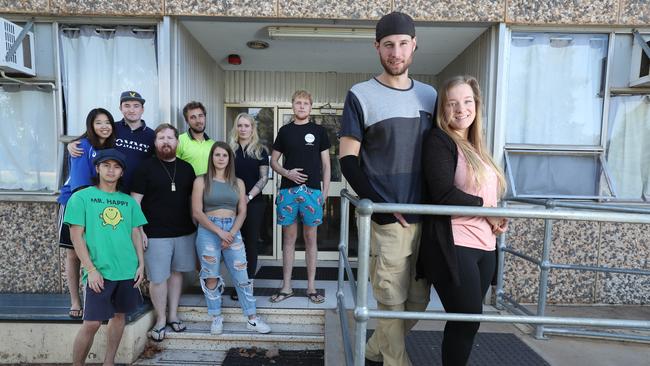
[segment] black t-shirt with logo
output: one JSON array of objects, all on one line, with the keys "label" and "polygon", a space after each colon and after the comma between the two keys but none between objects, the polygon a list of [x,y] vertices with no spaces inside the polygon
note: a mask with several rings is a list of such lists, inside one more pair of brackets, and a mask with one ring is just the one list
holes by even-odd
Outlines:
[{"label": "black t-shirt with logo", "polygon": [[[195,174],[191,165],[178,157],[174,162],[163,162],[155,156],[142,162],[135,173],[131,191],[143,195],[141,206],[149,224],[144,225],[144,230],[149,238],[166,238],[182,236],[193,233],[196,229],[191,217],[191,196]],[[171,177],[174,177],[174,192],[171,187]]]},{"label": "black t-shirt with logo", "polygon": [[[309,180],[304,184],[313,189],[321,189],[320,185],[322,178],[321,172],[322,168],[321,159],[321,152],[329,149],[331,145],[326,132],[325,128],[312,122],[299,125],[292,122],[281,127],[273,145],[273,149],[281,153],[284,158],[283,168],[290,170],[296,168],[303,168],[302,173],[307,174]],[[290,180],[283,177],[281,181],[281,189],[297,186],[297,184]]]}]

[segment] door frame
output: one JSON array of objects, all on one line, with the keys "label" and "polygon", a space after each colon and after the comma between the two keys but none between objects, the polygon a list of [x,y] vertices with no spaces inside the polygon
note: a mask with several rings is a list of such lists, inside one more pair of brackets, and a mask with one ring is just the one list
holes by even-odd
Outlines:
[{"label": "door frame", "polygon": [[[224,103],[223,136],[227,139],[233,121],[228,120],[228,108],[272,108],[274,112],[273,133],[274,140],[282,124],[281,121],[284,115],[293,114],[291,103],[269,102],[262,102],[258,103]],[[280,177],[276,172],[271,169],[272,175],[272,179],[264,188],[262,194],[271,195],[273,206],[273,228],[272,232],[273,244],[272,255],[259,255],[259,259],[279,260],[283,258],[282,245],[282,233],[281,226],[277,224],[277,213],[275,209],[275,199],[279,190]],[[345,188],[351,190],[344,177],[341,177],[341,182],[331,182],[328,197],[340,197],[340,191]],[[331,251],[325,252],[319,251],[317,260],[337,260],[339,255],[338,251]],[[332,103],[330,109],[335,109],[337,115],[342,115],[343,105],[339,103]],[[294,259],[305,260],[305,252],[296,250]],[[328,115],[320,113],[320,108],[313,108],[311,115]],[[329,141],[333,144],[339,141]]]},{"label": "door frame", "polygon": [[[340,191],[345,188],[347,188],[347,182],[344,177],[341,177],[341,182],[330,182],[330,185],[327,197],[340,197]],[[283,123],[282,123],[285,115],[293,115],[292,107],[278,107],[276,117],[276,130],[274,131],[276,135]],[[318,251],[317,260],[337,260],[339,256],[339,251]],[[274,225],[278,228],[276,240],[277,250],[279,254],[278,258],[282,259],[282,231],[280,225]],[[341,116],[343,112],[343,106],[334,105],[327,109],[336,110],[335,115]],[[295,250],[295,259],[304,260],[306,255],[305,251],[299,250]],[[309,116],[314,116],[333,115],[329,113],[322,114],[318,108],[313,108]],[[276,172],[274,172],[276,179],[276,194],[277,192],[280,181]],[[330,141],[331,145],[338,144],[338,141]]]}]

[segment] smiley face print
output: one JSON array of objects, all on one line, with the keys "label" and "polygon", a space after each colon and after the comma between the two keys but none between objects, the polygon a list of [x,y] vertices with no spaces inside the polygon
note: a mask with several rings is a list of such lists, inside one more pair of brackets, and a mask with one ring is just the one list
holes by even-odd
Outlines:
[{"label": "smiley face print", "polygon": [[111,225],[115,229],[119,223],[123,220],[122,214],[118,208],[113,206],[109,206],[104,209],[100,215],[100,217],[102,220],[102,226]]}]

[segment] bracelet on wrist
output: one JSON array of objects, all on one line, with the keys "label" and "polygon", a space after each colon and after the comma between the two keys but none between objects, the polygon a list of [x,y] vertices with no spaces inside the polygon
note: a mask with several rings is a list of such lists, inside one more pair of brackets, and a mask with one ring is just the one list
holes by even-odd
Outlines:
[{"label": "bracelet on wrist", "polygon": [[93,267],[89,269],[86,269],[87,273],[88,274],[89,274],[96,271],[97,270],[96,267]]}]

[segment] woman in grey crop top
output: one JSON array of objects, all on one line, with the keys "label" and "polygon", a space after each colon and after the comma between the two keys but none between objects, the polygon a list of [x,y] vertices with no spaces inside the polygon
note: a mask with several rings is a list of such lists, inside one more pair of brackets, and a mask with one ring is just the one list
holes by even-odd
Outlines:
[{"label": "woman in grey crop top", "polygon": [[224,284],[220,272],[220,263],[222,258],[235,285],[243,313],[248,317],[246,328],[262,333],[268,333],[272,330],[263,320],[256,315],[256,302],[253,293],[253,284],[246,271],[247,263],[245,249],[240,230],[246,216],[245,184],[235,176],[234,153],[227,143],[215,142],[210,150],[207,173],[195,179],[192,194],[192,215],[199,223],[196,242],[196,250],[201,264],[200,281],[208,309],[208,314],[212,316],[211,333],[220,335],[223,331],[223,318],[221,314],[222,295],[224,290]]}]

